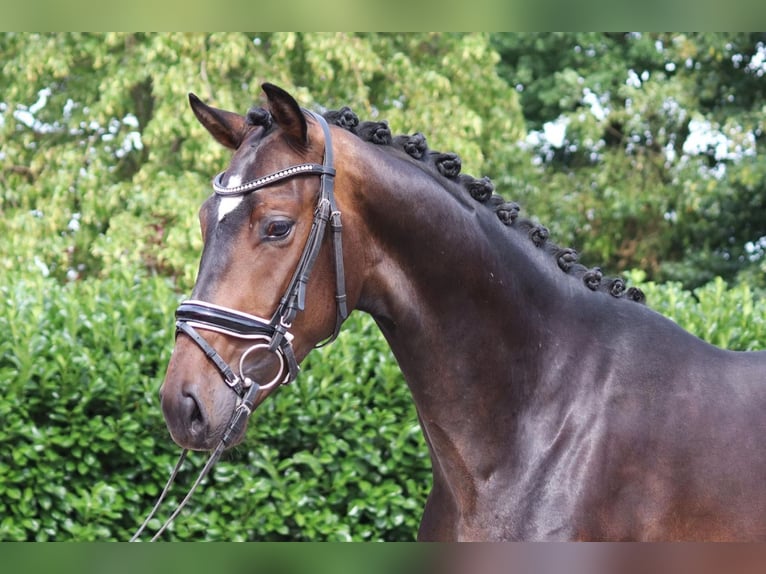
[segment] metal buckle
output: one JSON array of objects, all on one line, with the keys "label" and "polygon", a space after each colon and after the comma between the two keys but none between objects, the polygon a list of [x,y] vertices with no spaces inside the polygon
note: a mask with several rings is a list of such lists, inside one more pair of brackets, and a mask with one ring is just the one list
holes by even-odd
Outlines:
[{"label": "metal buckle", "polygon": [[285,330],[284,335],[289,335],[288,331],[292,328],[292,320],[287,320],[285,315],[280,315],[279,322],[279,323]]}]

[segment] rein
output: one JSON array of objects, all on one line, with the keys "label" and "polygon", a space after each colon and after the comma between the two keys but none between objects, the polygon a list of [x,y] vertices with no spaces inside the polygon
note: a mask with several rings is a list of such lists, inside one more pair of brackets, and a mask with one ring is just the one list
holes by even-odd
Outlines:
[{"label": "rein", "polygon": [[[329,128],[324,118],[309,111],[310,115],[320,124],[324,132],[325,144],[323,164],[308,163],[296,165],[233,187],[222,186],[223,171],[214,178],[212,184],[215,194],[225,197],[245,195],[290,178],[303,175],[320,175],[320,189],[311,229],[295,271],[287,288],[270,320],[229,308],[198,300],[188,300],[181,303],[176,311],[176,333],[188,336],[204,353],[217,369],[225,384],[237,394],[239,400],[225,432],[188,493],[150,541],[155,541],[179,514],[201,482],[218,460],[232,438],[241,433],[261,394],[269,394],[275,388],[293,381],[300,370],[292,348],[293,335],[289,331],[298,312],[304,310],[307,284],[318,255],[329,224],[332,241],[336,280],[336,322],[333,335],[315,347],[327,345],[337,337],[343,322],[348,315],[341,235],[342,231],[341,216],[334,198],[334,167],[332,142]],[[211,331],[254,343],[240,356],[237,373],[206,340],[198,331]],[[245,360],[249,355],[264,351],[277,359],[278,370],[270,382],[257,382],[245,375]],[[165,498],[189,451],[184,448],[167,483],[150,513],[130,541],[136,541],[154,515]]]}]

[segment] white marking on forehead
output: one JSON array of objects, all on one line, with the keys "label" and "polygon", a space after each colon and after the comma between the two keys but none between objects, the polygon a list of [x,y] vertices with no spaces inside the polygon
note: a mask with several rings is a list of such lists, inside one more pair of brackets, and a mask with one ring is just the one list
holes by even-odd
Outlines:
[{"label": "white marking on forehead", "polygon": [[[218,215],[218,220],[219,222],[229,213],[235,209],[243,200],[244,196],[241,195],[237,196],[223,196],[219,198]],[[227,187],[235,187],[242,184],[242,178],[238,175],[233,175],[228,178]]]}]

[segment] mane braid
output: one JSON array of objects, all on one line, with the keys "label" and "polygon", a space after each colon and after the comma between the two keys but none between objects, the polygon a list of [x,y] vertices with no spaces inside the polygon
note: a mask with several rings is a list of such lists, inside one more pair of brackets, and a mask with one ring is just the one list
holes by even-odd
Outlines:
[{"label": "mane braid", "polygon": [[363,121],[357,126],[355,132],[357,136],[364,140],[377,145],[392,145],[392,135],[387,122]]},{"label": "mane braid", "polygon": [[247,123],[253,126],[261,126],[265,130],[270,129],[273,123],[273,120],[270,112],[262,107],[253,107],[247,112],[246,119]]},{"label": "mane braid", "polygon": [[462,167],[462,163],[460,158],[456,153],[429,152],[429,158],[433,163],[439,173],[446,178],[453,180],[457,178]]},{"label": "mane braid", "polygon": [[489,177],[485,176],[480,179],[474,177],[466,174],[462,174],[458,177],[460,182],[466,189],[473,199],[481,203],[486,203],[492,195],[495,189],[493,184]]},{"label": "mane braid", "polygon": [[354,132],[359,123],[359,118],[347,105],[338,110],[328,110],[323,116],[328,124],[337,125],[349,131]]},{"label": "mane braid", "polygon": [[549,229],[526,218],[519,218],[520,208],[518,203],[505,200],[501,195],[494,193],[495,186],[487,176],[479,178],[461,173],[462,161],[456,153],[435,151],[428,148],[425,136],[419,132],[409,135],[404,134],[393,136],[386,121],[361,121],[349,107],[345,106],[338,110],[328,110],[323,115],[327,122],[348,130],[363,140],[382,147],[403,151],[425,169],[434,171],[453,184],[457,184],[476,201],[494,212],[503,225],[520,229],[537,248],[544,249],[564,273],[577,277],[591,291],[604,293],[616,298],[645,304],[645,294],[636,287],[626,288],[626,282],[620,277],[605,277],[599,267],[587,268],[578,262],[578,253],[573,248],[563,248],[549,242]]},{"label": "mane braid", "polygon": [[411,135],[399,135],[393,138],[393,145],[401,149],[410,156],[418,160],[423,159],[428,150],[425,136],[422,133],[418,132]]}]

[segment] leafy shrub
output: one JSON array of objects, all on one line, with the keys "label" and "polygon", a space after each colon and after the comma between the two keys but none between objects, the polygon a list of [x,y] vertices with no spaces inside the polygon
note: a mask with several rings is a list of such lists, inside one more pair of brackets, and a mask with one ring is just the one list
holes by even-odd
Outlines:
[{"label": "leafy shrub", "polygon": [[[157,394],[172,345],[172,315],[178,298],[171,283],[163,278],[126,276],[62,284],[39,274],[3,284],[0,312],[0,388],[5,399],[0,405],[0,540],[127,540],[151,507],[178,454],[163,424]],[[170,539],[249,540],[412,540],[430,482],[430,467],[410,396],[386,345],[369,319],[355,316],[331,348],[310,355],[298,380],[270,399],[253,417],[247,442],[226,455],[166,537]],[[179,475],[174,495],[191,485],[204,460],[200,454]]]},{"label": "leafy shrub", "polygon": [[643,272],[633,272],[632,281],[641,284],[641,288],[646,292],[648,302],[652,308],[677,322],[682,327],[710,343],[726,349],[746,351],[766,349],[766,305],[763,304],[764,293],[753,290],[746,282],[730,287],[719,277],[707,284],[692,291],[685,290],[680,283],[674,282],[659,284],[651,282],[645,284]]},{"label": "leafy shrub", "polygon": [[[62,284],[38,275],[3,284],[0,320],[0,386],[5,399],[0,405],[0,475],[0,540],[23,540],[104,539],[114,535],[126,509],[142,497],[154,494],[168,455],[160,434],[162,419],[156,408],[157,374],[162,372],[172,338],[166,320],[174,305],[174,296],[164,280],[154,278],[137,281],[124,277],[112,280]],[[153,460],[143,460],[136,453],[154,449],[157,453]]]},{"label": "leafy shrub", "polygon": [[[110,278],[62,284],[39,274],[4,280],[0,292],[0,390],[5,398],[0,404],[0,540],[125,540],[130,536],[154,502],[178,454],[164,426],[156,397],[173,342],[172,314],[179,298],[171,281],[160,277],[119,275]],[[354,314],[333,346],[315,351],[306,360],[298,380],[269,399],[253,416],[246,442],[226,454],[164,539],[178,540],[411,540],[415,534],[430,483],[430,465],[409,392],[383,338],[369,317]],[[709,341],[731,348],[749,349],[766,347],[766,315],[755,294],[744,284],[729,289],[720,279],[691,293],[676,285],[642,284],[653,307]],[[169,498],[178,500],[194,479],[206,458],[199,454],[191,457]],[[167,503],[159,517],[167,516],[173,506]],[[160,519],[153,519],[149,528],[159,528]]]}]

